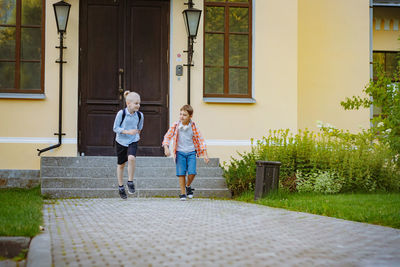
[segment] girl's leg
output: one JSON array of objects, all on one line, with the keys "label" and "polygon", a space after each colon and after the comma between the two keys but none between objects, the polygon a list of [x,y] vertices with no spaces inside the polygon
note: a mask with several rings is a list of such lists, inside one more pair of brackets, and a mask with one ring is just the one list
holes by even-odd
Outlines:
[{"label": "girl's leg", "polygon": [[135,170],[135,163],[136,157],[132,155],[129,155],[128,158],[128,181],[133,181]]},{"label": "girl's leg", "polygon": [[181,194],[186,194],[185,181],[185,176],[183,175],[184,176],[179,176],[179,181],[181,192]]},{"label": "girl's leg", "polygon": [[119,186],[122,186],[123,184],[123,175],[125,164],[125,163],[121,164],[118,164],[117,167],[117,174],[118,182]]}]

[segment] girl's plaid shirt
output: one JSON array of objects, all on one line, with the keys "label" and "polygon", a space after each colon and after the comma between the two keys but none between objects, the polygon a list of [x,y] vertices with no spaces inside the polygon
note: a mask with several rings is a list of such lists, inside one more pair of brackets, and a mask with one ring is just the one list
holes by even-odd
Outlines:
[{"label": "girl's plaid shirt", "polygon": [[[204,155],[206,148],[205,140],[204,139],[200,133],[199,129],[198,129],[193,121],[191,121],[191,123],[193,134],[193,141],[197,155],[198,156]],[[176,153],[178,136],[179,134],[177,130],[178,124],[179,126],[179,121],[175,122],[174,122],[165,135],[163,140],[162,145],[168,145],[168,147],[172,138],[173,140],[173,150],[174,156]]]}]

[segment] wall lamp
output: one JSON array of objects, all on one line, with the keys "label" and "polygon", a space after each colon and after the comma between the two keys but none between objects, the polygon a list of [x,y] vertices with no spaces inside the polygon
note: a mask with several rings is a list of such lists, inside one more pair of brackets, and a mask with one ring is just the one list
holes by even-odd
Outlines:
[{"label": "wall lamp", "polygon": [[65,133],[62,133],[62,85],[63,63],[66,63],[66,61],[63,61],[63,49],[67,49],[63,45],[64,34],[66,31],[71,5],[63,1],[59,1],[53,5],[57,26],[57,30],[60,35],[59,40],[60,38],[60,45],[55,47],[60,49],[60,56],[56,63],[59,63],[59,122],[59,129],[58,133],[53,134],[58,136],[58,144],[42,149],[37,149],[39,157],[41,153],[59,147],[62,143],[62,135],[65,135]]}]

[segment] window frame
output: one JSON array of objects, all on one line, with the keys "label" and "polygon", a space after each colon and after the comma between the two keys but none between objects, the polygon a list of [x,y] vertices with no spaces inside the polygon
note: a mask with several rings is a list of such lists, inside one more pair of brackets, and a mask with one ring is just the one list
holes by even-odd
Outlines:
[{"label": "window frame", "polygon": [[[41,25],[22,25],[22,0],[16,0],[16,19],[15,24],[0,24],[0,27],[11,27],[15,28],[15,53],[14,58],[6,59],[0,59],[0,62],[11,62],[15,63],[14,74],[14,88],[0,88],[0,95],[10,95],[11,99],[14,94],[21,95],[29,95],[44,94],[44,86],[45,54],[45,18],[46,2],[45,0],[41,0],[42,4],[41,14]],[[33,28],[41,30],[41,54],[39,60],[26,60],[21,59],[21,35],[22,29],[31,29]],[[20,89],[21,62],[41,63],[40,84],[40,89]]]},{"label": "window frame", "polygon": [[[252,22],[253,11],[252,4],[252,0],[248,0],[248,2],[229,2],[226,0],[222,0],[219,2],[209,2],[205,0],[203,6],[204,13],[203,26],[203,38],[204,36],[203,45],[203,98],[226,99],[226,98],[241,99],[252,99],[252,42],[253,44],[252,35],[252,31],[253,27]],[[214,66],[209,66],[205,64],[205,55],[206,47],[205,36],[210,33],[211,34],[224,34],[224,54],[223,58],[224,64],[222,67],[224,70],[224,77],[223,94],[207,93],[205,91],[205,75],[206,67],[216,67]],[[231,68],[246,69],[246,67],[234,66],[229,66],[229,38],[231,34],[236,35],[248,35],[248,79],[247,83],[248,87],[247,94],[229,94],[229,71]],[[235,8],[237,7],[248,8],[248,25],[249,25],[247,33],[235,32],[229,32],[229,10],[231,7]],[[207,7],[223,7],[225,8],[224,32],[206,31],[205,27]]]}]

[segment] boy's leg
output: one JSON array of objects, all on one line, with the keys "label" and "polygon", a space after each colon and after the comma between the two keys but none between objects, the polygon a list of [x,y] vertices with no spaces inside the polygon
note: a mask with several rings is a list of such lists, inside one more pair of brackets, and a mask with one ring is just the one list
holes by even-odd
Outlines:
[{"label": "boy's leg", "polygon": [[196,173],[197,175],[196,168],[196,154],[197,153],[193,152],[188,155],[187,161],[188,177],[186,186],[189,187],[193,181],[195,177]]},{"label": "boy's leg", "polygon": [[186,194],[185,181],[185,176],[179,176],[179,182],[180,186],[181,194],[184,195]]},{"label": "boy's leg", "polygon": [[187,163],[188,167],[188,177],[186,187],[186,192],[188,196],[190,199],[193,198],[193,190],[190,185],[191,185],[195,177],[196,173],[196,152],[193,152],[188,155]]},{"label": "boy's leg", "polygon": [[186,186],[185,188],[186,182],[187,163],[187,159],[185,154],[178,151],[176,155],[176,174],[179,178],[180,190],[181,192],[180,196],[181,200],[186,200]]},{"label": "boy's leg", "polygon": [[188,174],[188,178],[187,181],[186,186],[189,187],[193,181],[195,177],[195,174],[190,174],[189,176]]}]

